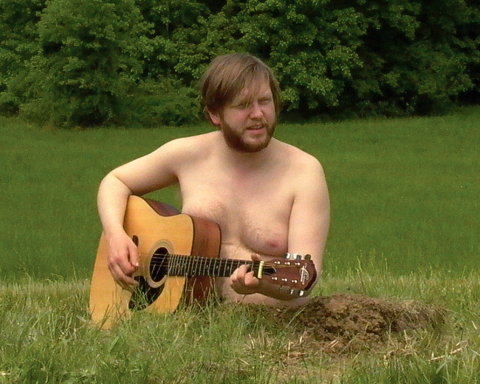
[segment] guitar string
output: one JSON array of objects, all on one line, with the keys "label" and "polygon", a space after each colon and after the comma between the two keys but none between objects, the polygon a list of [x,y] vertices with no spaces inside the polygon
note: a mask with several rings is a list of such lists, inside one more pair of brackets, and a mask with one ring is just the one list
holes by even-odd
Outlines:
[{"label": "guitar string", "polygon": [[[250,264],[257,267],[260,263],[259,261],[240,260],[234,259],[229,259],[209,257],[199,256],[195,256],[172,254],[168,254],[164,255],[155,253],[152,257],[151,260],[155,262],[167,260],[166,261],[172,260],[176,262],[183,260],[187,262],[198,261],[196,262],[201,263],[207,261],[212,261],[216,263],[225,264],[236,264],[245,265]],[[299,265],[295,263],[291,263],[290,265],[284,263],[278,264],[274,263],[276,262],[269,261],[264,262],[264,266],[279,268],[286,268],[299,267]]]},{"label": "guitar string", "polygon": [[[161,254],[157,252],[152,257],[152,261],[153,267],[150,272],[153,278],[157,279],[159,275],[168,275],[172,276],[188,274],[188,271],[193,272],[193,275],[204,276],[228,276],[232,274],[234,269],[238,268],[241,265],[249,265],[255,273],[259,271],[260,261],[253,261],[229,259],[225,259],[206,257],[169,254]],[[270,262],[264,262],[263,274],[267,276],[273,274],[269,268],[273,268],[274,272],[279,269],[292,268],[292,265],[277,264]],[[162,273],[162,269],[167,270],[166,273]],[[218,274],[223,269],[223,273]],[[212,261],[214,264],[212,269]],[[296,267],[300,267],[297,263]]]},{"label": "guitar string", "polygon": [[[246,260],[224,259],[204,257],[192,256],[178,255],[172,254],[164,255],[154,254],[151,259],[152,263],[159,267],[159,268],[172,266],[172,269],[178,266],[181,267],[185,267],[186,264],[192,266],[191,264],[197,264],[192,267],[202,267],[202,263],[206,265],[203,268],[212,269],[212,262],[214,263],[213,268],[219,268],[222,266],[228,266],[229,264],[233,267],[237,267],[241,265],[246,265],[250,264],[254,268],[259,266],[260,262],[250,261]],[[208,263],[208,267],[206,264]]]},{"label": "guitar string", "polygon": [[[228,263],[259,264],[261,261],[246,260],[234,259],[230,259],[214,257],[210,257],[190,255],[174,254],[169,254],[171,253],[165,254],[155,253],[152,255],[152,259],[164,259],[177,258],[187,260],[198,260],[199,262],[210,261],[210,260],[222,263]],[[294,261],[290,261],[290,265],[285,262],[279,264],[275,264],[275,261],[265,261],[263,265],[280,266],[289,267],[305,260],[298,260]]]},{"label": "guitar string", "polygon": [[[213,268],[219,268],[231,265],[232,268],[236,267],[237,268],[242,265],[249,265],[254,268],[258,267],[261,263],[258,261],[254,261],[230,259],[225,259],[204,257],[169,254],[170,255],[152,256],[152,264],[154,264],[160,268],[165,267],[174,266],[172,269],[176,266],[183,267],[187,264],[198,264],[192,267],[197,267],[203,263],[210,262],[207,269],[211,269],[212,267],[211,263],[214,262]],[[273,262],[264,262],[264,268],[286,269],[291,268],[299,268],[301,265],[293,265],[277,264]]]},{"label": "guitar string", "polygon": [[[228,276],[232,274],[234,269],[242,265],[250,265],[255,273],[259,271],[260,261],[252,261],[229,259],[225,259],[206,257],[169,254],[161,254],[157,252],[152,255],[152,260],[161,262],[158,264],[154,264],[150,272],[151,276],[157,281],[159,276],[177,276],[188,275],[187,271],[194,271],[193,275],[202,276]],[[268,270],[270,266],[275,270],[285,268],[300,267],[299,260],[291,262],[287,265],[264,262],[263,274],[267,276],[273,274]],[[161,273],[162,268],[167,269],[166,275]],[[223,263],[223,274],[218,275]],[[191,263],[197,261],[198,265],[192,266]],[[213,268],[211,268],[212,261],[217,265]],[[204,262],[205,266],[201,266],[202,262]],[[206,263],[209,262],[207,268]],[[170,264],[171,260],[174,263]]]}]

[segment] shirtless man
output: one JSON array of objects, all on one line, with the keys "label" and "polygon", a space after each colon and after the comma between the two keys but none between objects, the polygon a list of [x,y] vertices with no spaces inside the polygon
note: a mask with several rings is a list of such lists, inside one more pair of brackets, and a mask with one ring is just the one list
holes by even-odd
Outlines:
[{"label": "shirtless man", "polygon": [[[266,259],[288,253],[311,254],[319,277],[329,224],[329,198],[324,174],[320,163],[312,156],[290,145],[273,138],[277,117],[280,109],[278,84],[270,68],[253,56],[242,54],[232,54],[219,57],[213,61],[202,79],[201,88],[206,115],[219,130],[206,134],[174,140],[163,145],[153,152],[113,170],[102,180],[98,194],[98,209],[109,248],[109,268],[116,282],[126,289],[137,283],[131,276],[138,267],[138,253],[135,245],[125,232],[122,226],[128,195],[140,195],[178,183],[183,204],[182,212],[194,216],[206,218],[218,223],[222,231],[221,257],[233,259]],[[298,305],[304,304],[309,299],[292,296],[286,290],[255,277],[246,264],[236,270],[230,278],[217,278],[216,287],[219,297],[236,302]]]}]

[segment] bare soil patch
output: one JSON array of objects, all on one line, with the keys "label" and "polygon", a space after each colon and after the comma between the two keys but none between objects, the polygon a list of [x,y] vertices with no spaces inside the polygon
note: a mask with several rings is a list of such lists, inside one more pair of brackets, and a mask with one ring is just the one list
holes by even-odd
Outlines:
[{"label": "bare soil patch", "polygon": [[300,341],[290,346],[296,349],[314,349],[319,352],[331,354],[356,353],[361,350],[376,348],[380,348],[387,342],[388,338],[403,331],[423,329],[438,330],[445,322],[446,310],[411,301],[398,301],[375,298],[354,294],[340,294],[313,298],[311,302],[300,309],[284,308],[267,309],[276,323],[293,331],[298,336]]}]

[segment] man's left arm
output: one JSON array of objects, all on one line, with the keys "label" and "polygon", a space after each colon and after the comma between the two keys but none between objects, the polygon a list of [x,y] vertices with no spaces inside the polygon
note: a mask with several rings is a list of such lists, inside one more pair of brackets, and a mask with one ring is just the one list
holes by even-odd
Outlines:
[{"label": "man's left arm", "polygon": [[304,169],[304,173],[298,183],[289,223],[288,252],[311,256],[315,266],[317,274],[316,282],[321,277],[323,257],[327,240],[330,222],[330,206],[328,189],[323,169],[318,161],[312,157]]},{"label": "man's left arm", "polygon": [[[301,175],[295,180],[291,180],[296,184],[289,222],[288,247],[288,252],[292,254],[310,255],[315,266],[317,274],[316,281],[306,293],[308,295],[321,275],[323,256],[328,234],[330,219],[330,211],[328,190],[323,169],[320,163],[312,157],[304,165]],[[247,266],[242,266],[231,276],[232,287],[238,294],[248,294],[259,293],[280,300],[290,300],[296,298],[280,287],[255,278]],[[256,255],[253,259],[260,259]]]}]

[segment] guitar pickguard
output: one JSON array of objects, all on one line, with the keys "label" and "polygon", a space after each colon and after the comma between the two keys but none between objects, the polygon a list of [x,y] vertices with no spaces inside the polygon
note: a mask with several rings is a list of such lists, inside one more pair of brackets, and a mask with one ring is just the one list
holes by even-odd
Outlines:
[{"label": "guitar pickguard", "polygon": [[143,310],[150,306],[154,302],[155,302],[162,293],[165,286],[162,285],[158,287],[151,287],[146,279],[142,276],[138,276],[134,279],[139,283],[131,296],[128,305],[129,310],[134,311],[138,311]]}]

